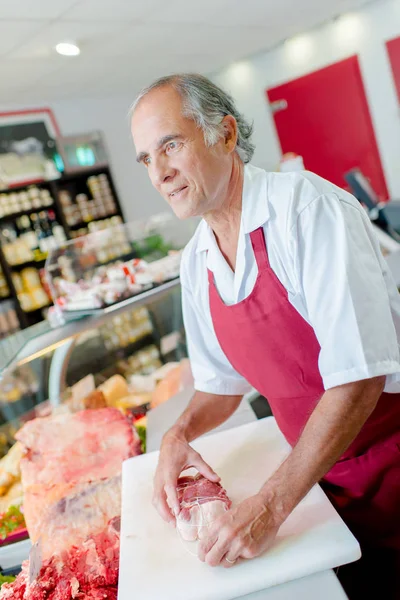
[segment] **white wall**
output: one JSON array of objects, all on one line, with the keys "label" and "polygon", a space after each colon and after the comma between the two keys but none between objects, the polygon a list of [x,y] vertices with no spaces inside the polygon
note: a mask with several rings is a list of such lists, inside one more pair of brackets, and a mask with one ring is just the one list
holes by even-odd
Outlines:
[{"label": "white wall", "polygon": [[346,17],[325,25],[281,45],[269,52],[263,53],[231,66],[213,75],[214,81],[233,94],[241,111],[249,118],[254,120],[256,150],[253,163],[268,169],[275,169],[280,157],[280,149],[265,94],[265,90],[358,53],[383,166],[391,196],[400,198],[400,111],[384,42],[400,35],[400,0],[379,0]]}]

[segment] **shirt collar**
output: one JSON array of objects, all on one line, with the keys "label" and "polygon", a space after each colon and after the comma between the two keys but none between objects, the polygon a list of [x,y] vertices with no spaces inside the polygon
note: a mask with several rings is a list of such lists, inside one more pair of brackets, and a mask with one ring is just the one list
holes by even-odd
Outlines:
[{"label": "shirt collar", "polygon": [[[267,222],[270,216],[269,206],[267,192],[267,180],[268,176],[267,172],[250,164],[246,164],[244,168],[244,177],[242,203],[242,228],[244,233],[248,234],[262,226]],[[204,220],[201,223],[196,249],[196,253],[207,251],[215,245],[215,238],[212,230]]]}]

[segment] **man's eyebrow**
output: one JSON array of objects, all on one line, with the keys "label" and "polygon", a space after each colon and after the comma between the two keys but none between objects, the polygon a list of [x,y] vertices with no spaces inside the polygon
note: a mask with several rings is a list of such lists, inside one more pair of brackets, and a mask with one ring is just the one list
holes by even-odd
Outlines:
[{"label": "man's eyebrow", "polygon": [[[180,134],[169,134],[165,136],[164,136],[158,141],[156,149],[158,150],[167,143],[175,139],[182,139],[183,136]],[[148,152],[141,152],[137,155],[136,160],[139,164],[140,163],[148,156]]]},{"label": "man's eyebrow", "polygon": [[175,133],[177,134],[169,134],[165,136],[162,137],[159,141],[157,145],[157,149],[159,149],[167,143],[175,139],[181,139],[182,137],[182,135]]},{"label": "man's eyebrow", "polygon": [[139,164],[140,163],[149,155],[145,152],[141,152],[137,155],[136,160]]}]

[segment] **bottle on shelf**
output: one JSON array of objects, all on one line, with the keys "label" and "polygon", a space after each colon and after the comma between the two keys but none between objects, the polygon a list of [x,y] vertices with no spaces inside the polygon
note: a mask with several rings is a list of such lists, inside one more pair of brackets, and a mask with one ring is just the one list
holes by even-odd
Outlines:
[{"label": "bottle on shelf", "polygon": [[67,240],[63,227],[59,224],[56,218],[54,211],[50,210],[48,212],[48,219],[50,227],[52,231],[53,236],[56,242],[56,246],[60,246],[64,244]]},{"label": "bottle on shelf", "polygon": [[25,215],[16,220],[16,224],[19,232],[19,237],[22,239],[34,256],[37,251],[39,246],[38,239],[36,233],[32,227],[31,221],[27,215]]},{"label": "bottle on shelf", "polygon": [[46,253],[53,249],[57,248],[57,241],[55,240],[48,216],[48,212],[47,214],[46,211],[41,211],[39,214],[40,224],[41,228],[44,233],[45,237],[45,241]]},{"label": "bottle on shelf", "polygon": [[47,237],[44,231],[43,232],[41,221],[38,214],[34,213],[30,215],[30,219],[33,225],[34,232],[35,232],[38,242],[39,252],[42,254],[47,254],[48,249],[47,242]]}]

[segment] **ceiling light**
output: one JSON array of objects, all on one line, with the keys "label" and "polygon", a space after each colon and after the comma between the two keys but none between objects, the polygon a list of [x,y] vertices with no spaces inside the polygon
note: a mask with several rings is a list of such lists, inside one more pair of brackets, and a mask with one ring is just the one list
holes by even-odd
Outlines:
[{"label": "ceiling light", "polygon": [[363,32],[364,26],[361,15],[358,13],[350,13],[339,16],[335,21],[334,28],[335,36],[338,42],[347,44],[357,42],[360,38]]},{"label": "ceiling light", "polygon": [[312,58],[314,47],[313,40],[310,34],[302,34],[304,35],[299,35],[287,40],[285,43],[285,51],[287,56],[292,63],[301,64]]},{"label": "ceiling light", "polygon": [[228,75],[230,80],[235,81],[242,84],[249,84],[254,77],[253,70],[251,64],[247,61],[239,61],[231,64],[228,68]]},{"label": "ceiling light", "polygon": [[55,48],[58,53],[62,55],[69,56],[76,56],[80,54],[80,49],[75,43],[67,42],[62,42],[57,44]]}]

